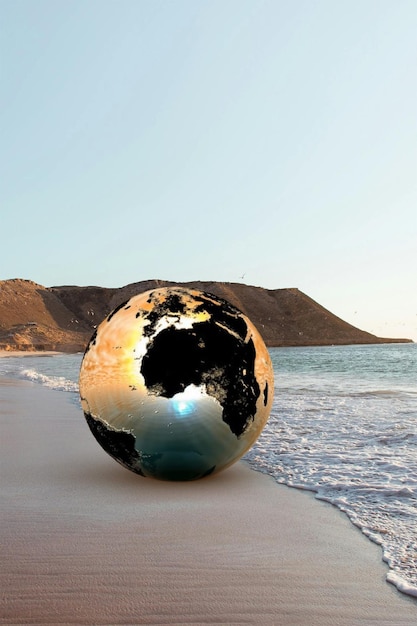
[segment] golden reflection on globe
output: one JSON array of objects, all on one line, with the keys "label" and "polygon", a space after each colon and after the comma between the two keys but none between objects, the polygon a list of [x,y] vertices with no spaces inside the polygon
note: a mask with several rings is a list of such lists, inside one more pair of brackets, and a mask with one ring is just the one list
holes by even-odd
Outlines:
[{"label": "golden reflection on globe", "polygon": [[88,424],[94,436],[106,452],[125,467],[141,475],[166,480],[194,480],[219,471],[238,460],[255,442],[268,419],[273,397],[273,372],[269,354],[261,337],[249,319],[232,305],[214,295],[193,289],[170,287],[155,289],[135,296],[115,309],[100,325],[89,342],[82,361],[79,381],[81,404]]}]

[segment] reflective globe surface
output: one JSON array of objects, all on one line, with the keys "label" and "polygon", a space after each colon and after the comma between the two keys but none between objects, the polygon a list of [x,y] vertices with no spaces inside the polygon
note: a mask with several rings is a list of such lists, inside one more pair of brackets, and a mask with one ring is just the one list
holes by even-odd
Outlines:
[{"label": "reflective globe surface", "polygon": [[269,354],[261,337],[249,319],[233,306],[216,296],[193,289],[170,287],[155,289],[135,296],[115,309],[100,325],[89,342],[82,361],[79,381],[81,404],[89,427],[103,449],[125,467],[141,475],[167,480],[193,480],[221,470],[238,460],[254,443],[268,419],[273,397],[273,372]]}]

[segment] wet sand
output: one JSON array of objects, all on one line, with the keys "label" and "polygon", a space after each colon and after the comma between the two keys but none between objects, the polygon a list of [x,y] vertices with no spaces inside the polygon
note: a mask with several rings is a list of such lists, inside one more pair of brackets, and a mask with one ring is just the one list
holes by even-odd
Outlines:
[{"label": "wet sand", "polygon": [[417,601],[401,594],[384,580],[387,569],[381,558],[381,550],[362,535],[336,508],[314,499],[311,494],[277,485],[271,478],[253,471],[241,462],[224,472],[192,483],[166,483],[142,478],[124,469],[103,452],[89,431],[80,408],[70,401],[72,395],[49,390],[38,385],[0,378],[1,468],[2,509],[1,514],[1,624],[108,625],[125,624],[235,624],[333,626],[372,625],[376,626],[413,625],[417,624]]}]

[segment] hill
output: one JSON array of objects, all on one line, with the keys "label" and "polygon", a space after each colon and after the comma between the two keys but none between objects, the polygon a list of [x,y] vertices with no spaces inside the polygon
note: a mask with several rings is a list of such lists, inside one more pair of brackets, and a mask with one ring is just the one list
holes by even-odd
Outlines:
[{"label": "hill", "polygon": [[268,346],[303,346],[386,343],[391,342],[407,342],[411,340],[380,338],[354,327],[336,316],[296,288],[270,290],[238,283],[204,282],[175,283],[161,280],[147,280],[117,288],[66,286],[46,287],[25,279],[0,280],[0,349],[13,350],[54,350],[68,352],[83,351],[96,326],[117,306],[134,295],[154,288],[177,284],[207,291],[226,299],[247,315],[259,330]]}]

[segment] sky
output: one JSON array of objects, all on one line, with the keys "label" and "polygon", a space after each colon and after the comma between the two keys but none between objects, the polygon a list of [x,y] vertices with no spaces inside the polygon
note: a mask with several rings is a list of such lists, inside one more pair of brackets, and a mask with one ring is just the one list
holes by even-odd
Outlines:
[{"label": "sky", "polygon": [[208,280],[245,283],[271,289],[296,287],[349,323],[380,336],[417,338],[417,0],[70,0],[0,0],[0,279],[23,278],[45,285],[98,285],[112,288],[151,278],[175,281]]}]

